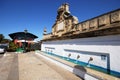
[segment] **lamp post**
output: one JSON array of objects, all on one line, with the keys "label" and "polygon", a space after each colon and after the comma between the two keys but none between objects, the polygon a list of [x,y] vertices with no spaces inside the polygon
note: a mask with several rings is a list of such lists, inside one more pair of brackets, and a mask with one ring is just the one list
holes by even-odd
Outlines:
[{"label": "lamp post", "polygon": [[26,38],[27,30],[26,29],[24,30],[25,36],[25,42],[24,49],[24,53],[26,53]]}]

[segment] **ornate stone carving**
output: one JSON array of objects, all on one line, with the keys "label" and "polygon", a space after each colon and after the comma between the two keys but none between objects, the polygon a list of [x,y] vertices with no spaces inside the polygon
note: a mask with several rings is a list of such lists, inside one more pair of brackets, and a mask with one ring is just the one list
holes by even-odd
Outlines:
[{"label": "ornate stone carving", "polygon": [[111,13],[111,23],[115,22],[120,21],[120,11],[116,11],[118,12]]},{"label": "ornate stone carving", "polygon": [[57,31],[60,31],[64,30],[64,22],[62,21],[58,23],[57,26]]},{"label": "ornate stone carving", "polygon": [[[55,23],[54,24],[52,27],[52,34],[44,35],[44,39],[50,38],[52,39],[54,35],[54,39],[56,37],[57,39],[57,37],[61,38],[59,37],[66,39],[64,38],[68,38],[68,36],[73,38],[73,37],[75,38],[76,36],[76,38],[81,36],[82,37],[87,37],[87,35],[91,36],[95,36],[104,35],[102,29],[103,30],[110,29],[112,29],[113,27],[115,28],[119,28],[120,26],[119,27],[120,21],[120,9],[104,14],[100,16],[98,16],[94,18],[87,20],[83,22],[78,23],[78,18],[70,14],[69,9],[69,5],[67,4],[63,4],[58,10],[58,12]],[[106,34],[105,35],[111,34],[115,34],[112,32],[117,32],[117,33],[120,31],[112,31],[110,34],[110,30],[108,31],[109,32],[105,31]],[[118,27],[114,27],[115,26],[116,26]],[[89,34],[86,34],[87,33]]]},{"label": "ornate stone carving", "polygon": [[82,31],[82,24],[78,24],[77,26],[77,30]]},{"label": "ornate stone carving", "polygon": [[58,13],[63,11],[67,13],[70,13],[69,8],[69,4],[67,3],[63,4],[58,8]]},{"label": "ornate stone carving", "polygon": [[85,21],[87,22],[83,22],[82,25],[82,30],[85,31],[83,30],[88,30],[89,28],[89,21]]},{"label": "ornate stone carving", "polygon": [[98,26],[98,24],[97,19],[94,19],[90,21],[90,28],[94,28]]},{"label": "ornate stone carving", "polygon": [[[59,7],[57,16],[56,19],[55,25],[56,23],[56,25],[52,27],[53,29],[52,28],[53,31],[52,32],[56,35],[60,35],[68,32],[73,31],[74,27],[74,25],[78,23],[78,21],[77,17],[71,15],[69,10],[69,6],[66,2],[65,4],[63,4]],[[54,29],[55,27],[56,29],[57,30]]]},{"label": "ornate stone carving", "polygon": [[110,23],[109,16],[110,15],[106,15],[99,17],[98,22],[99,20],[99,26],[105,25],[109,23]]}]

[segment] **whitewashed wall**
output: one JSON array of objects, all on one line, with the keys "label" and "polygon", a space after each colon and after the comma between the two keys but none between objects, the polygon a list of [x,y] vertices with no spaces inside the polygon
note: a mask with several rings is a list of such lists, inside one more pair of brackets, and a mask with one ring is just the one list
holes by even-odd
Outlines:
[{"label": "whitewashed wall", "polygon": [[[69,54],[71,54],[70,58],[75,59],[76,59],[78,55],[80,56],[79,60],[84,62],[87,63],[88,63],[89,58],[92,57],[93,59],[94,60],[90,62],[91,64],[105,68],[109,68],[107,67],[109,66],[111,70],[118,72],[120,72],[120,60],[119,62],[120,56],[120,35],[113,35],[109,36],[96,37],[88,38],[83,38],[77,39],[65,40],[51,41],[43,42],[42,45],[41,50],[44,51],[51,52],[55,54],[58,54],[59,55],[68,57]],[[101,55],[105,55],[107,56],[106,59],[105,60],[103,60],[101,59]],[[107,59],[108,57],[110,58],[108,59]]]}]

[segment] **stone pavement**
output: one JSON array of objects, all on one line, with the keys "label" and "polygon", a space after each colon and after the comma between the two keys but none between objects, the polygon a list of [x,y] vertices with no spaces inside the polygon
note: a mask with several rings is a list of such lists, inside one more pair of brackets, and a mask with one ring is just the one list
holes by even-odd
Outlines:
[{"label": "stone pavement", "polygon": [[26,54],[20,53],[22,54],[10,53],[6,53],[6,56],[5,56],[1,58],[0,59],[0,80],[81,80],[80,78],[68,71],[56,65],[49,61],[47,61],[44,59],[34,54],[34,52],[30,52],[28,53],[24,53]]},{"label": "stone pavement", "polygon": [[[0,59],[0,80],[8,80],[8,76],[10,72],[13,61],[14,55],[12,54],[9,55],[8,53],[7,56],[2,56]],[[17,75],[16,74],[16,76],[17,76]]]}]

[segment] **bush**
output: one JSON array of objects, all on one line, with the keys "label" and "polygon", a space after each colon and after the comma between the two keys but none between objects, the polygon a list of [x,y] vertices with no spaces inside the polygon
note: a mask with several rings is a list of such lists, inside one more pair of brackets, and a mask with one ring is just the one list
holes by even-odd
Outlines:
[{"label": "bush", "polygon": [[13,52],[17,50],[16,49],[18,48],[18,45],[17,44],[13,44],[15,43],[11,41],[10,43],[9,41],[9,47],[7,51]]}]

